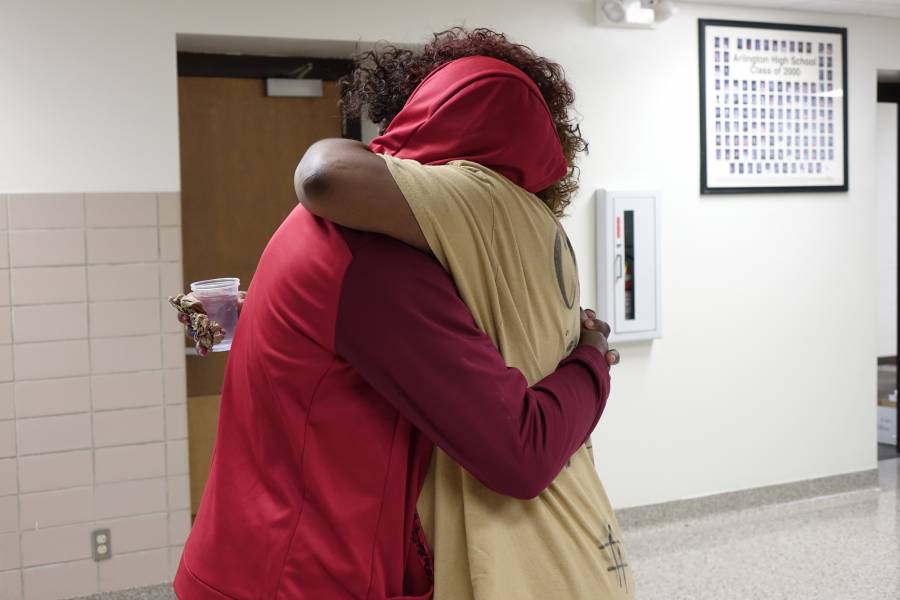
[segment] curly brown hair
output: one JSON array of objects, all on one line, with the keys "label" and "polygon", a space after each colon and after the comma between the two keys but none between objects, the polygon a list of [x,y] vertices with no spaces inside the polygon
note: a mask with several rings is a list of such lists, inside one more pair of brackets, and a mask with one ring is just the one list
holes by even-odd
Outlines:
[{"label": "curly brown hair", "polygon": [[363,112],[383,131],[402,108],[418,84],[436,68],[455,59],[477,55],[500,59],[520,69],[534,81],[548,106],[569,167],[567,175],[549,188],[540,191],[536,194],[557,216],[561,216],[577,190],[579,172],[575,162],[576,155],[589,147],[569,109],[574,102],[574,94],[559,64],[538,55],[529,47],[509,41],[504,34],[485,28],[468,30],[459,26],[434,34],[432,40],[419,52],[387,44],[381,44],[354,57],[355,69],[340,81],[342,109],[346,117],[357,117]]}]

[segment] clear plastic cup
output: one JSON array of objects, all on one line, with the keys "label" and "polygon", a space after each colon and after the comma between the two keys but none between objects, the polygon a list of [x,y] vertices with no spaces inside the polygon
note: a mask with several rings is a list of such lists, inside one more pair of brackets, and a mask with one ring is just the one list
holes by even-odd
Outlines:
[{"label": "clear plastic cup", "polygon": [[196,298],[201,302],[210,320],[218,323],[225,331],[225,335],[222,341],[213,346],[212,351],[217,352],[230,350],[238,319],[237,303],[240,280],[236,278],[218,278],[208,280],[198,281],[191,284],[191,290]]}]

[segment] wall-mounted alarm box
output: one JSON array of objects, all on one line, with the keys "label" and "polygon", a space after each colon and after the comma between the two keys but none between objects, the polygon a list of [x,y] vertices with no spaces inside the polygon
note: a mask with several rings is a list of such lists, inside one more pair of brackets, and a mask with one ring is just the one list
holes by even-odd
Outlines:
[{"label": "wall-mounted alarm box", "polygon": [[597,212],[598,316],[611,325],[611,342],[650,340],[661,336],[661,297],[659,192],[597,190]]}]

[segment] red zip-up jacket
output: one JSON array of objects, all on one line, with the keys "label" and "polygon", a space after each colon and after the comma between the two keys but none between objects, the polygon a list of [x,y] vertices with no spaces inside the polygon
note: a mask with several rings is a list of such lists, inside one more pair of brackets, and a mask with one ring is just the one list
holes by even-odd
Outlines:
[{"label": "red zip-up jacket", "polygon": [[596,348],[580,346],[554,373],[529,389],[521,372],[507,367],[489,338],[479,330],[448,275],[432,257],[390,238],[347,230],[315,217],[299,205],[279,228],[263,253],[243,308],[225,374],[217,438],[209,479],[173,585],[181,600],[264,599],[305,600],[423,600],[431,597],[431,558],[414,512],[435,442],[490,489],[523,499],[537,495],[550,483],[597,423],[608,395],[609,375],[604,357]]}]

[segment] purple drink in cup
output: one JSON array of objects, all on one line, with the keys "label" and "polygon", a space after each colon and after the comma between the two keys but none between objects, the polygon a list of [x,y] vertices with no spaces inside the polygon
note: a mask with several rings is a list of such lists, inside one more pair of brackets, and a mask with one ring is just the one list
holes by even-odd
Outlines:
[{"label": "purple drink in cup", "polygon": [[191,290],[193,294],[202,304],[210,320],[218,323],[225,331],[224,339],[213,346],[212,351],[217,352],[230,350],[238,319],[237,305],[240,280],[236,278],[219,278],[207,280],[198,281],[191,284]]}]

